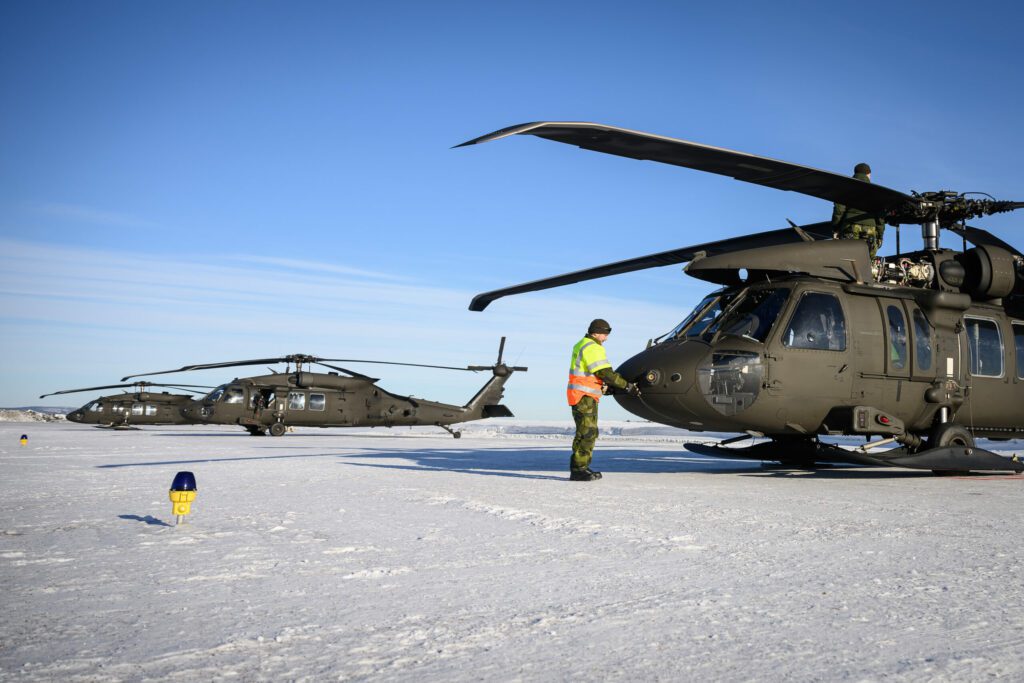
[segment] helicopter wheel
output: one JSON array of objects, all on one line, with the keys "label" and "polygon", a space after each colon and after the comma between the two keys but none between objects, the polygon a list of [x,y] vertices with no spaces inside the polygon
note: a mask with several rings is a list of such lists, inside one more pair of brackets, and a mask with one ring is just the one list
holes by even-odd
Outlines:
[{"label": "helicopter wheel", "polygon": [[[965,448],[975,448],[975,443],[973,437],[967,429],[955,423],[946,423],[937,426],[930,437],[928,444],[928,448],[935,448],[951,446],[961,446]],[[958,476],[969,474],[969,470],[931,470],[935,476]]]},{"label": "helicopter wheel", "polygon": [[247,426],[246,429],[251,436],[267,436],[267,429],[258,427]]},{"label": "helicopter wheel", "polygon": [[284,435],[287,429],[287,428],[284,424],[280,422],[276,422],[270,426],[269,431],[272,436],[278,437]]}]

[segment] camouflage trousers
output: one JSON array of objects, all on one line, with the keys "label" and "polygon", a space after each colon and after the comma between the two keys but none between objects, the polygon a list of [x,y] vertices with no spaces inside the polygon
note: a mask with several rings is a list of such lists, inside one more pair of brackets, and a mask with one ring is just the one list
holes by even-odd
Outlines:
[{"label": "camouflage trousers", "polygon": [[838,235],[842,239],[861,239],[868,242],[869,252],[870,259],[874,259],[878,250],[881,245],[881,241],[874,225],[868,226],[858,224],[845,225]]},{"label": "camouflage trousers", "polygon": [[598,401],[588,396],[584,396],[571,410],[576,427],[576,431],[572,446],[572,453],[570,463],[570,470],[583,469],[589,467],[598,435]]}]

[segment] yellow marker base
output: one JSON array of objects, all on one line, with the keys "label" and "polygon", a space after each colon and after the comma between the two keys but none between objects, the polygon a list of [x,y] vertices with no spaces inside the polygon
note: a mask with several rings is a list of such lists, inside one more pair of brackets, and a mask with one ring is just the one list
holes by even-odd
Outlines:
[{"label": "yellow marker base", "polygon": [[172,503],[172,512],[176,517],[176,523],[180,524],[183,520],[183,517],[191,513],[191,505],[196,497],[196,491],[181,491],[169,490],[169,498]]}]

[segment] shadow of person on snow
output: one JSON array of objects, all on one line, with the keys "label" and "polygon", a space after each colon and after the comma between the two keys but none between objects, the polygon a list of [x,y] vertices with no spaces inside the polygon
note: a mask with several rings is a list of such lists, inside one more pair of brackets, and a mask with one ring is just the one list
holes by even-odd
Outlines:
[{"label": "shadow of person on snow", "polygon": [[132,521],[139,521],[148,525],[163,526],[170,527],[171,525],[161,520],[148,515],[144,517],[126,514],[124,515],[119,515],[119,519],[122,519]]}]

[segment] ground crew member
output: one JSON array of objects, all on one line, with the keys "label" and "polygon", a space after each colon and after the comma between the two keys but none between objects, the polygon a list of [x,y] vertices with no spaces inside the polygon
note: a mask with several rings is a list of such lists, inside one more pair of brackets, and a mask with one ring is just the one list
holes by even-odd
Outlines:
[{"label": "ground crew member", "polygon": [[[884,220],[860,210],[835,203],[831,220],[835,237],[839,239],[862,239],[868,242],[870,258],[874,259],[878,249],[881,245],[885,228]],[[854,178],[866,182],[871,183],[871,167],[865,163],[858,163],[854,169]]]},{"label": "ground crew member", "polygon": [[598,404],[606,384],[616,389],[626,390],[630,395],[639,396],[639,389],[613,370],[603,346],[611,331],[610,325],[604,319],[595,319],[590,324],[587,335],[574,345],[572,353],[567,391],[567,397],[576,427],[570,463],[570,481],[590,481],[602,478],[601,472],[592,471],[589,467],[598,433]]}]

